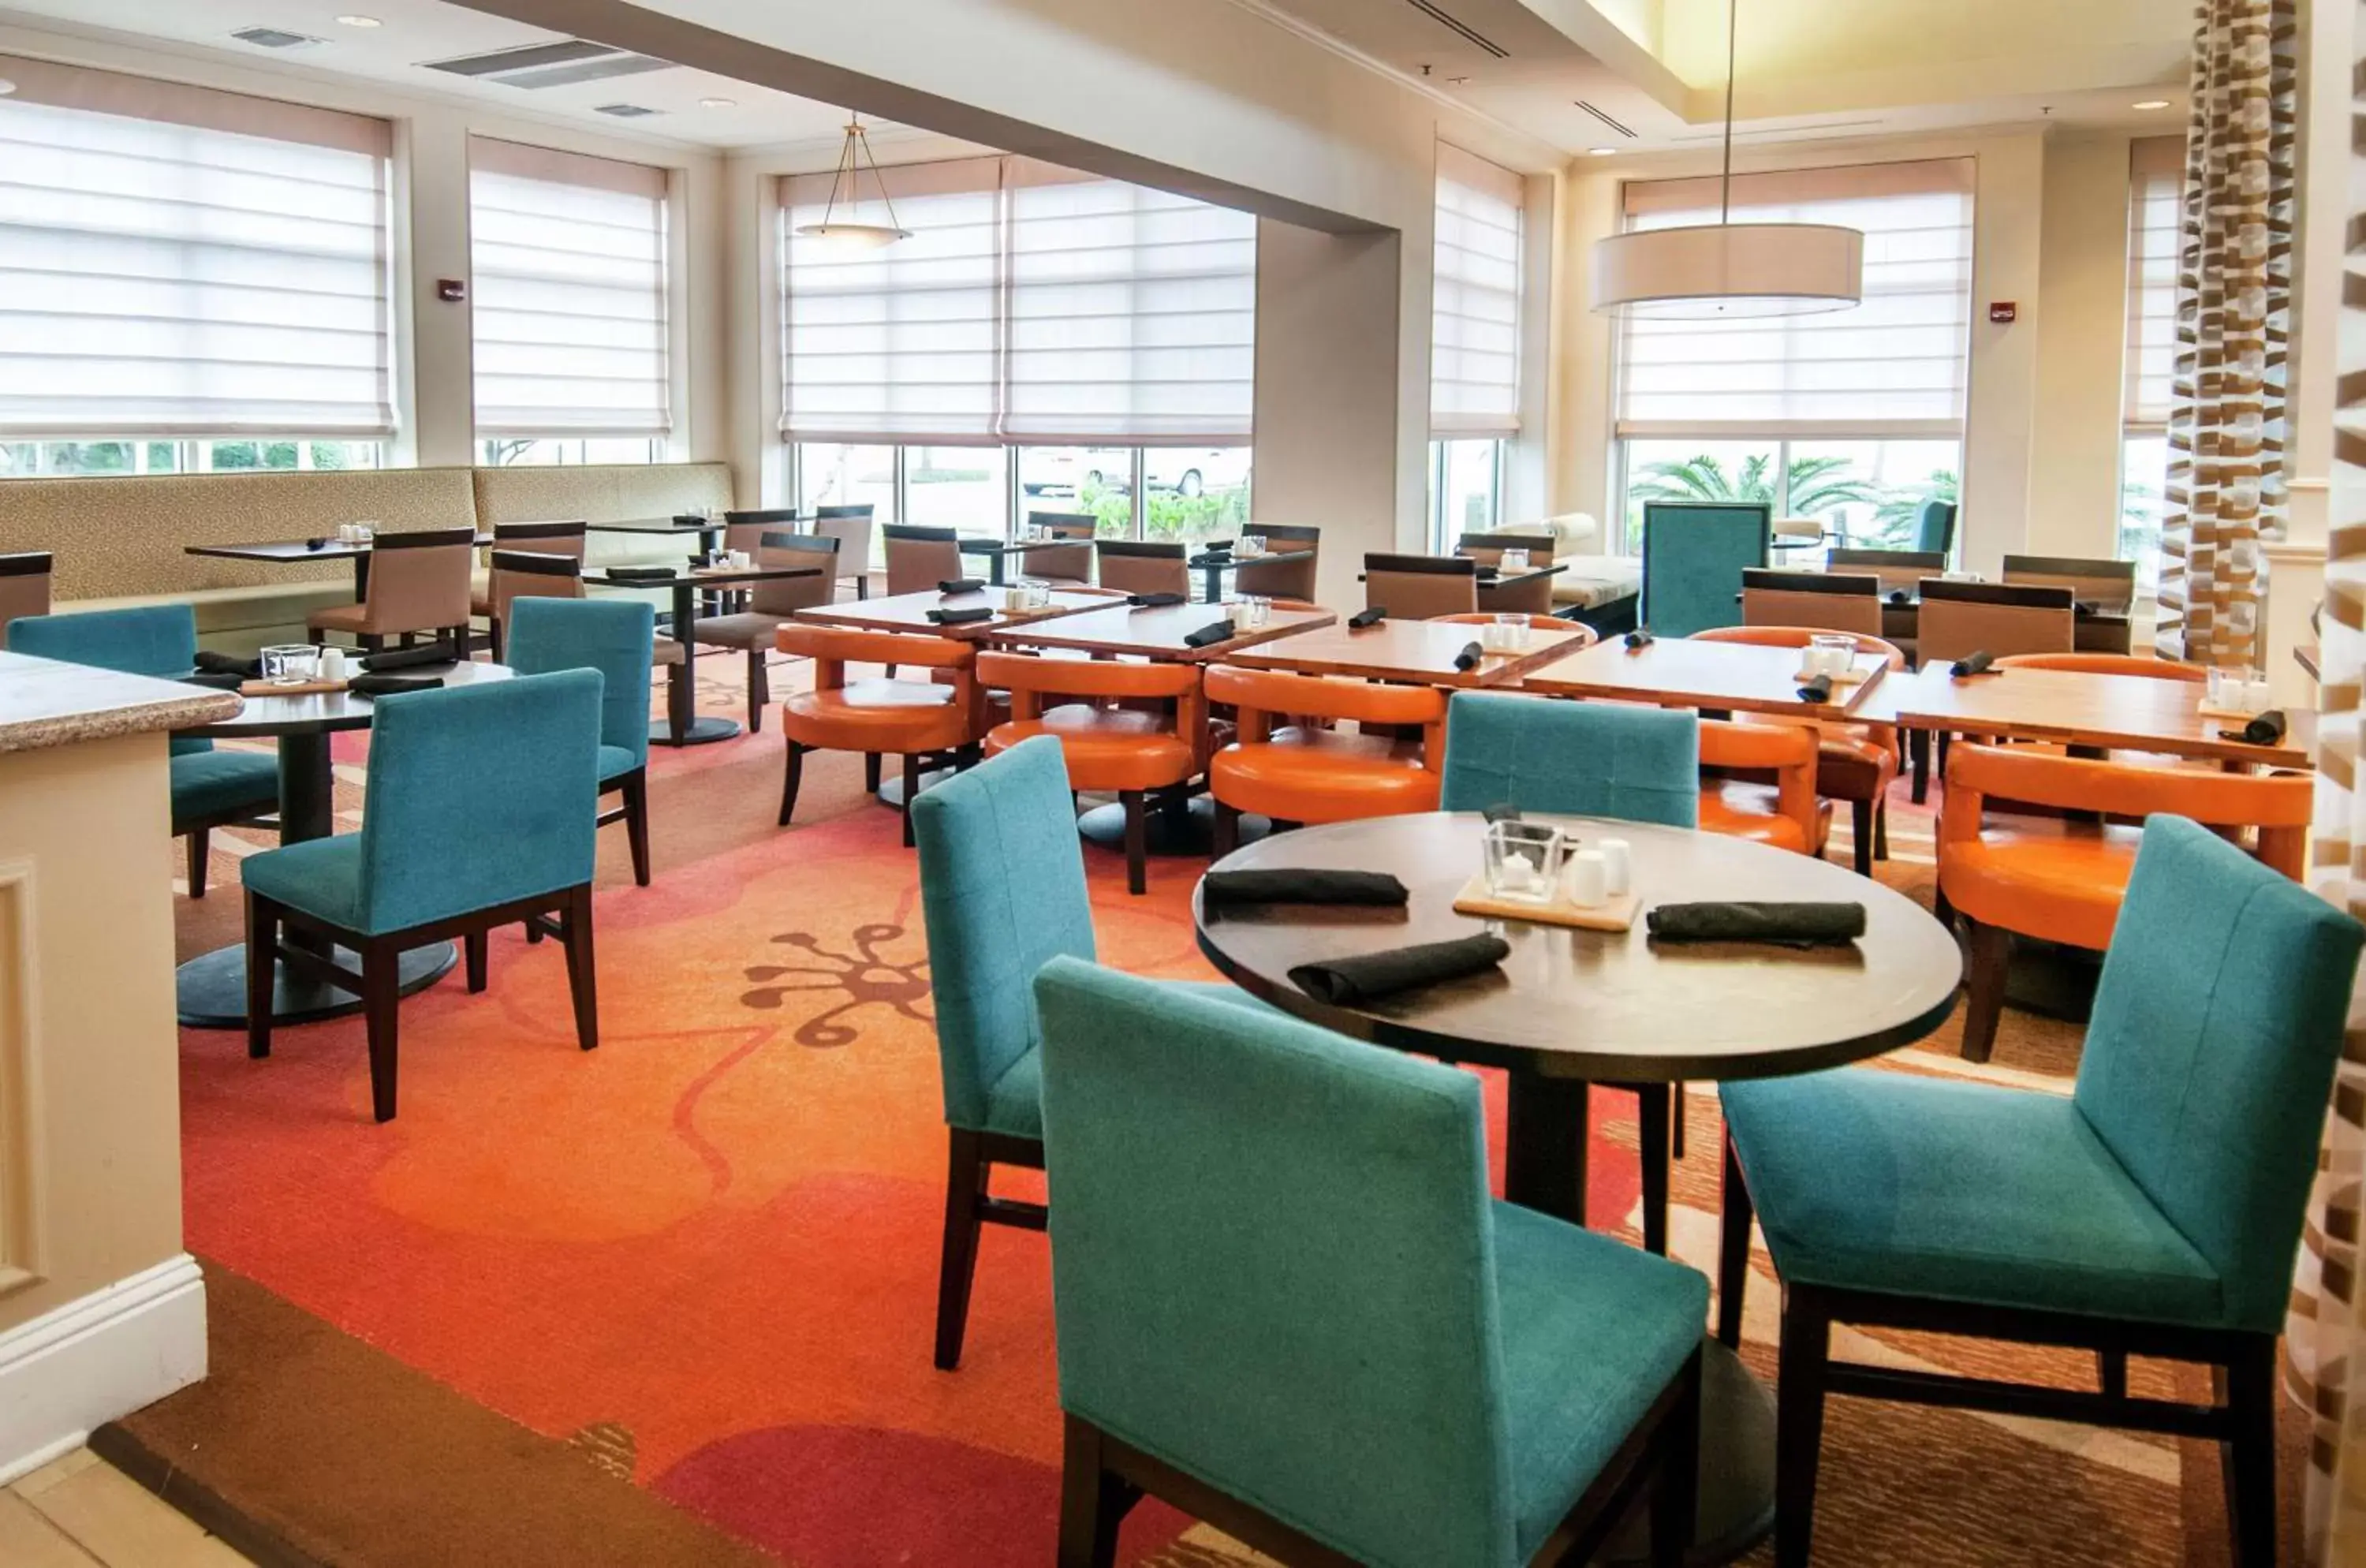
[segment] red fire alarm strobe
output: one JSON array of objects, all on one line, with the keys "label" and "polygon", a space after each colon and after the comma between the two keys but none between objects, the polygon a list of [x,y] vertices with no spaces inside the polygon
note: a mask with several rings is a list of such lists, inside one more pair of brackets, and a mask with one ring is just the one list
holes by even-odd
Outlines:
[{"label": "red fire alarm strobe", "polygon": [[1989,319],[1992,324],[2011,324],[2017,321],[2017,303],[2011,301],[1990,302],[1988,309]]},{"label": "red fire alarm strobe", "polygon": [[439,300],[452,303],[463,302],[467,297],[467,286],[464,280],[450,278],[437,279],[436,294]]}]

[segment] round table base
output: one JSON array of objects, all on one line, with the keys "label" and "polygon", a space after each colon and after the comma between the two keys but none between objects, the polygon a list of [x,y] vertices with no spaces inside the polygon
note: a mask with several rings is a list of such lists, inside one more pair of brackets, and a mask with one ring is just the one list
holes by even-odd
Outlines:
[{"label": "round table base", "polygon": [[[1153,856],[1208,858],[1213,851],[1214,804],[1203,796],[1189,800],[1187,809],[1177,811],[1152,807],[1147,815],[1145,840],[1147,852]],[[1110,804],[1088,809],[1078,818],[1078,832],[1088,842],[1119,854],[1124,853],[1124,812],[1121,805]],[[1268,818],[1245,813],[1239,819],[1239,842],[1245,844],[1266,837],[1272,829]]]},{"label": "round table base", "polygon": [[[218,949],[181,964],[176,973],[179,1024],[189,1028],[242,1030],[248,1025],[246,948],[241,944]],[[299,976],[282,963],[275,981],[272,1021],[276,1027],[306,1023],[361,1012],[362,998],[319,981]],[[456,944],[445,941],[404,953],[400,960],[400,993],[407,996],[433,985],[456,965],[458,955]],[[358,973],[360,957],[349,950],[338,948],[333,957],[341,967]]]},{"label": "round table base", "polygon": [[[1699,1488],[1695,1539],[1682,1558],[1687,1568],[1704,1568],[1738,1560],[1771,1534],[1774,1517],[1775,1412],[1771,1393],[1730,1349],[1713,1338],[1704,1341]],[[1599,1561],[1615,1564],[1646,1564],[1650,1562],[1647,1504],[1610,1542]]]},{"label": "round table base", "polygon": [[739,736],[742,727],[737,720],[713,716],[696,716],[682,739],[676,741],[670,723],[660,720],[650,725],[649,738],[652,744],[684,747],[715,743]]}]

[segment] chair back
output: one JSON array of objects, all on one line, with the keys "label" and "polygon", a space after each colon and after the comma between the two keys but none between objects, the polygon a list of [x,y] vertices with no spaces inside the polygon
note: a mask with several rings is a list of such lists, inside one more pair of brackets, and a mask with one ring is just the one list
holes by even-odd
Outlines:
[{"label": "chair back", "polygon": [[768,531],[760,536],[754,561],[762,568],[813,568],[818,572],[816,576],[757,581],[749,584],[750,609],[759,614],[779,616],[792,615],[799,610],[829,604],[835,596],[839,569],[839,539],[784,532]]},{"label": "chair back", "polygon": [[2074,611],[2071,592],[2067,588],[1957,582],[1932,577],[1921,581],[1916,642],[1922,662],[1949,662],[1980,650],[1995,655],[2069,652],[2074,649]]},{"label": "chair back", "polygon": [[506,627],[504,659],[522,676],[575,669],[596,669],[603,677],[600,743],[629,753],[636,766],[646,763],[650,724],[649,712],[654,639],[654,609],[648,602],[622,597],[590,599],[535,596],[516,602]]},{"label": "chair back", "polygon": [[[1098,539],[1096,544],[1099,586],[1124,593],[1181,592],[1189,596],[1191,585],[1187,560],[1187,546],[1177,543]],[[1061,552],[1044,552],[1044,556]]]},{"label": "chair back", "polygon": [[[1227,1493],[1250,1499],[1356,1561],[1474,1568],[1515,1560],[1506,1388],[1479,1081],[1464,1072],[1359,1044],[1308,1024],[1063,958],[1034,980],[1044,1032],[1042,1088],[1062,1406]],[[1376,1246],[1372,1216],[1386,1215],[1386,1241]]]},{"label": "chair back", "polygon": [[2259,775],[2132,764],[2103,759],[2079,758],[2023,748],[1964,743],[1952,747],[1938,832],[1942,847],[1978,837],[1987,799],[2126,818],[2170,814],[2227,830],[2256,829],[2255,859],[2295,882],[2304,874],[2314,798],[2313,776],[2290,771]]},{"label": "chair back", "polygon": [[2108,559],[2005,555],[2002,580],[2007,584],[2067,588],[2079,608],[2092,615],[2124,615],[2131,609],[2136,594],[2136,567],[2135,562]]},{"label": "chair back", "polygon": [[52,555],[45,550],[0,554],[0,629],[17,618],[49,615],[51,604]]},{"label": "chair back", "polygon": [[476,532],[473,526],[378,534],[372,542],[362,631],[372,635],[465,626],[470,619]]},{"label": "chair back", "polygon": [[1478,610],[1477,562],[1467,556],[1437,557],[1389,553],[1369,553],[1364,557],[1366,607],[1383,607],[1391,619],[1419,620],[1456,614],[1474,613]]},{"label": "chair back", "polygon": [[1527,550],[1532,565],[1551,565],[1557,540],[1549,534],[1464,533],[1459,538],[1456,554],[1474,558],[1486,568],[1499,567],[1502,552],[1508,548]]},{"label": "chair back", "polygon": [[[1831,628],[1806,626],[1738,626],[1709,629],[1693,634],[1691,640],[1725,642],[1766,647],[1807,648],[1818,635],[1827,635]],[[1902,649],[1884,638],[1863,634],[1848,634],[1853,637],[1857,652],[1878,654],[1887,660],[1890,671],[1903,671],[1908,660]]]},{"label": "chair back", "polygon": [[963,577],[964,569],[956,529],[887,524],[879,530],[883,539],[888,594],[895,595],[934,590],[940,582]]},{"label": "chair back", "polygon": [[570,556],[497,547],[491,553],[488,592],[491,620],[506,627],[512,618],[512,602],[520,597],[550,597],[579,600],[584,596],[581,558]]},{"label": "chair back", "polygon": [[775,508],[728,511],[724,513],[724,547],[730,551],[744,551],[753,558],[760,547],[763,535],[768,532],[795,532],[792,525],[807,520],[802,512],[794,508]]},{"label": "chair back", "polygon": [[2203,683],[2208,679],[2206,667],[2150,656],[2116,653],[2074,651],[2067,653],[2019,654],[1998,659],[1997,665],[2006,668],[2030,668]]},{"label": "chair back", "polygon": [[371,804],[360,831],[359,929],[371,933],[406,929],[588,883],[593,874],[603,679],[594,669],[574,670],[381,697],[374,701],[366,785]]},{"label": "chair back", "polygon": [[1041,528],[1050,537],[1080,540],[1076,548],[1047,548],[1032,551],[1018,558],[1020,573],[1032,578],[1054,578],[1089,583],[1092,580],[1094,564],[1093,542],[1098,536],[1100,520],[1092,513],[1030,512],[1025,521]]},{"label": "chair back", "polygon": [[2074,1103],[2098,1137],[2167,1218],[2219,1273],[2224,1314],[2231,1326],[2273,1335],[2283,1326],[2295,1258],[2364,931],[2351,918],[2191,822],[2158,816],[2149,820],[2101,975],[2079,1066]]},{"label": "chair back", "polygon": [[1512,694],[1456,693],[1448,706],[1440,809],[1478,812],[1505,803],[1525,811],[1603,817],[1689,828],[1698,824],[1699,723],[1690,712],[1618,704],[1553,701]]},{"label": "chair back", "polygon": [[491,526],[494,551],[541,553],[582,560],[587,553],[588,525],[581,521],[498,522]]},{"label": "chair back", "polygon": [[1771,502],[1652,502],[1644,507],[1641,615],[1643,623],[1662,637],[1686,637],[1703,628],[1729,625],[1734,619],[1744,570],[1766,567],[1771,528]]},{"label": "chair back", "polygon": [[[127,673],[171,680],[189,674],[197,650],[195,609],[187,604],[167,604],[104,611],[19,617],[6,626],[6,647],[12,652]],[[195,737],[173,737],[170,754],[183,755],[212,750],[211,740]]]},{"label": "chair back", "polygon": [[1751,722],[1703,719],[1697,723],[1700,763],[1707,768],[1746,773],[1772,773],[1776,789],[1775,813],[1799,827],[1805,852],[1817,853],[1825,838],[1827,807],[1817,795],[1820,735],[1815,723]]},{"label": "chair back", "polygon": [[1253,523],[1242,525],[1240,537],[1255,536],[1264,539],[1269,553],[1309,551],[1309,558],[1291,561],[1242,560],[1234,577],[1239,593],[1279,599],[1312,601],[1316,597],[1321,529],[1314,526]]},{"label": "chair back", "polygon": [[1871,574],[1848,574],[1755,568],[1744,570],[1741,595],[1741,616],[1743,625],[1805,627],[1878,637],[1882,630],[1882,603],[1878,580]]},{"label": "chair back", "polygon": [[[1561,616],[1542,613],[1528,613],[1525,618],[1528,629],[1549,632],[1556,637],[1570,639],[1561,650],[1563,654],[1575,652],[1598,641],[1600,637],[1592,626]],[[1432,618],[1442,624],[1486,625],[1497,620],[1496,612],[1483,611]]]},{"label": "chair back", "polygon": [[1958,508],[1957,502],[1932,498],[1924,502],[1917,512],[1914,547],[1918,552],[1936,555],[1944,559],[1952,555]]},{"label": "chair back", "polygon": [[[1421,726],[1441,728],[1447,713],[1446,692],[1436,688],[1374,683],[1347,678],[1249,670],[1216,664],[1207,669],[1204,687],[1209,702],[1230,705],[1240,710],[1242,739],[1263,739],[1268,721],[1276,716],[1351,721],[1367,728]],[[1434,762],[1441,758],[1442,732],[1428,752]]]},{"label": "chair back", "polygon": [[921,793],[908,807],[919,863],[922,906],[930,955],[946,1120],[955,1127],[985,1128],[987,1089],[1042,1040],[1031,976],[1048,961],[1062,954],[1088,960],[1095,956],[1095,937],[1073,802],[1060,740],[1041,735]]},{"label": "chair back", "polygon": [[816,508],[812,532],[817,536],[838,539],[839,546],[839,558],[844,575],[860,578],[867,574],[873,557],[876,507],[872,503],[856,504],[822,506]]},{"label": "chair back", "polygon": [[1893,592],[1915,593],[1923,579],[1940,576],[1945,570],[1945,556],[1934,553],[1877,549],[1835,548],[1827,554],[1826,566],[1828,572],[1848,574],[1871,572],[1878,581],[1880,594],[1885,600]]}]

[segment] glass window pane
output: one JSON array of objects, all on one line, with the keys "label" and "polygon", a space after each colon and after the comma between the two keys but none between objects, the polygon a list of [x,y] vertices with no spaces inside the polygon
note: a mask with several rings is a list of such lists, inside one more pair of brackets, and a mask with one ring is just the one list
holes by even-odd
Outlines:
[{"label": "glass window pane", "polygon": [[1133,532],[1132,487],[1134,454],[1132,448],[1089,447],[1018,447],[1021,492],[1020,510],[1022,519],[1031,512],[1090,513],[1098,519],[1098,533],[1102,536],[1131,537]]},{"label": "glass window pane", "polygon": [[[1911,548],[1921,506],[1929,500],[1956,500],[1961,459],[1960,444],[1955,441],[1868,440],[1865,441],[1801,441],[1789,444],[1786,459],[1786,483],[1781,515],[1820,521],[1830,542],[1854,548]],[[1778,564],[1805,567],[1818,564],[1806,551],[1786,551],[1774,558]]]},{"label": "glass window pane", "polygon": [[647,437],[594,438],[488,438],[482,440],[483,462],[489,466],[569,466],[590,464],[651,464],[663,461],[663,443]]},{"label": "glass window pane", "polygon": [[952,527],[967,536],[1003,539],[1008,526],[1008,450],[997,446],[914,446],[905,448],[906,498],[909,515],[902,521],[924,526]]},{"label": "glass window pane", "polygon": [[50,476],[63,476],[129,473],[134,471],[134,443],[120,441],[101,442],[51,442],[40,444],[43,447],[38,471]]},{"label": "glass window pane", "polygon": [[1462,533],[1491,531],[1500,520],[1499,474],[1501,441],[1493,438],[1448,440],[1432,443],[1433,504],[1440,549],[1450,553]]},{"label": "glass window pane", "polygon": [[821,505],[873,505],[874,527],[899,521],[895,505],[895,448],[891,446],[808,443],[798,446],[799,510],[809,512]]},{"label": "glass window pane", "polygon": [[2169,457],[2167,436],[2161,434],[2129,434],[2124,440],[2122,479],[2122,512],[2118,548],[2119,558],[2136,563],[2139,593],[2149,596],[2158,592],[2159,577],[2162,527],[2166,509]]},{"label": "glass window pane", "polygon": [[1211,537],[1230,537],[1250,518],[1250,447],[1227,448],[1150,448],[1144,452],[1146,536],[1151,540],[1198,543]]}]

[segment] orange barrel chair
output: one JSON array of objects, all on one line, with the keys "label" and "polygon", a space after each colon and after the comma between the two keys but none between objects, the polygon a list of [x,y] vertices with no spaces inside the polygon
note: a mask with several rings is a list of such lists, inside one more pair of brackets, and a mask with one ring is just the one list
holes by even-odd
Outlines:
[{"label": "orange barrel chair", "polygon": [[[1820,747],[1815,792],[1828,799],[1851,803],[1855,871],[1871,877],[1875,861],[1887,857],[1886,801],[1888,789],[1901,770],[1902,753],[1897,728],[1891,725],[1819,721]],[[1757,626],[1712,628],[1693,634],[1693,640],[1722,641],[1765,646],[1805,648],[1816,635],[1841,635],[1822,627]],[[1900,648],[1879,637],[1859,633],[1853,635],[1859,652],[1884,656],[1891,673],[1902,672],[1908,660]]]},{"label": "orange barrel chair", "polygon": [[[1187,663],[1147,663],[1048,659],[1029,655],[987,652],[977,656],[974,675],[981,687],[1008,692],[1012,717],[986,733],[983,750],[989,758],[1038,735],[1051,735],[1061,742],[1072,790],[1116,793],[1124,810],[1129,888],[1136,896],[1146,892],[1148,796],[1183,791],[1208,765],[1209,728],[1200,666]],[[1131,703],[1134,706],[1097,706],[1100,699]]]},{"label": "orange barrel chair", "polygon": [[[1211,795],[1216,803],[1215,853],[1220,857],[1236,846],[1239,814],[1248,812],[1291,823],[1324,823],[1437,809],[1448,694],[1436,688],[1376,684],[1343,679],[1254,671],[1219,665],[1207,670],[1204,690],[1207,701],[1237,710],[1237,740],[1214,754],[1207,766]],[[1403,740],[1389,731],[1400,727],[1421,727],[1420,741]],[[1360,734],[1319,726],[1325,720],[1357,722]],[[1276,728],[1277,716],[1303,721]]]},{"label": "orange barrel chair", "polygon": [[[781,705],[787,756],[779,825],[789,826],[802,778],[803,756],[812,750],[851,750],[873,759],[885,752],[903,757],[904,843],[911,846],[910,802],[919,792],[922,771],[975,762],[985,713],[973,645],[945,637],[834,628],[792,621],[776,628],[779,649],[813,660],[815,688],[790,695]],[[949,674],[947,681],[846,680],[849,662],[909,665]]]},{"label": "orange barrel chair", "polygon": [[1701,720],[1698,754],[1703,767],[1774,775],[1772,785],[1740,777],[1703,782],[1697,824],[1702,830],[1754,840],[1812,856],[1820,856],[1829,833],[1831,807],[1817,796],[1820,738],[1813,725]]},{"label": "orange barrel chair", "polygon": [[2206,667],[2153,657],[2106,652],[2071,652],[2022,653],[1995,660],[1998,668],[2032,668],[2100,674],[2122,675],[2203,683],[2208,679]]},{"label": "orange barrel chair", "polygon": [[[1970,949],[1963,1055],[1975,1062],[1989,1058],[1999,1021],[2013,933],[2100,952],[2109,947],[2143,829],[2087,819],[2093,814],[2140,820],[2155,813],[2180,814],[2231,838],[2255,829],[2254,858],[2296,881],[2304,873],[2315,782],[2304,773],[2245,775],[2181,768],[2140,766],[1966,742],[1953,750],[1938,826],[1939,893],[1967,927]],[[1984,821],[1983,806],[1989,797],[2079,814],[2078,818],[2009,816],[1991,825]]]}]

